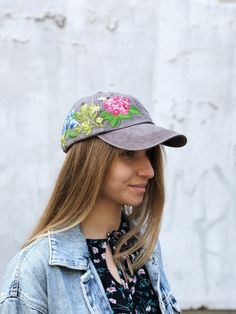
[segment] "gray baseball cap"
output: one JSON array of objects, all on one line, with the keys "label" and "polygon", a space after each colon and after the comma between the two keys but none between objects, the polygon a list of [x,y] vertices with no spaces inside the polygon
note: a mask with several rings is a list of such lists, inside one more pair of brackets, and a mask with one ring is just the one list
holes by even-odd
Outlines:
[{"label": "gray baseball cap", "polygon": [[145,107],[140,102],[138,99],[132,96],[116,92],[98,92],[96,94],[82,98],[75,103],[65,120],[63,127],[61,139],[62,151],[67,152],[72,145],[83,140],[96,136],[111,145],[128,150],[140,150],[150,148],[160,144],[172,147],[179,147],[183,146],[187,143],[187,139],[185,135],[176,132],[170,129],[164,128],[154,123]]}]

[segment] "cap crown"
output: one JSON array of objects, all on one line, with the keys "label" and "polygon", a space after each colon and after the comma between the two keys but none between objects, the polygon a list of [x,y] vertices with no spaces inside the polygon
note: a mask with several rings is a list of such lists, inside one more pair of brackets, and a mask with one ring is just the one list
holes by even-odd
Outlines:
[{"label": "cap crown", "polygon": [[88,138],[104,133],[111,132],[118,129],[122,129],[134,125],[144,123],[153,123],[153,122],[148,112],[142,104],[135,98],[129,95],[112,92],[102,93],[104,92],[99,92],[91,96],[85,97],[77,101],[66,118],[63,127],[61,139],[62,151],[67,152],[70,147],[75,143]]}]

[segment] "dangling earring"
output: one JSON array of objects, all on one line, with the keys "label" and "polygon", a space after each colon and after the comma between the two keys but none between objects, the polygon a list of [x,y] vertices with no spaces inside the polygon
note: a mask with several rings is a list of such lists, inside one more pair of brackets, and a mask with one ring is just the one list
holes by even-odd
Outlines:
[{"label": "dangling earring", "polygon": [[124,210],[127,216],[131,215],[133,210],[133,206],[129,205],[124,205]]}]

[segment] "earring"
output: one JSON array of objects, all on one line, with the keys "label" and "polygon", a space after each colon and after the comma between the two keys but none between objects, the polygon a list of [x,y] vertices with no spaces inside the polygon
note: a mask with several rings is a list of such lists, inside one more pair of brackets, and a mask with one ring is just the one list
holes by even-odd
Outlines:
[{"label": "earring", "polygon": [[124,205],[124,210],[127,216],[131,215],[133,210],[133,206],[129,205]]}]

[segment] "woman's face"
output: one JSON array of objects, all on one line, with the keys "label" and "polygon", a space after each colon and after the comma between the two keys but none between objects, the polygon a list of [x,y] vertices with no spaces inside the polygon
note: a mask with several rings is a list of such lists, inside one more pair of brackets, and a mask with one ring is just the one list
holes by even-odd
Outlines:
[{"label": "woman's face", "polygon": [[154,171],[149,158],[151,149],[147,150],[131,151],[124,150],[119,154],[118,158],[113,161],[109,170],[107,177],[105,181],[104,186],[101,197],[103,201],[107,201],[116,205],[130,205],[137,206],[142,203],[148,182],[154,175]]}]

